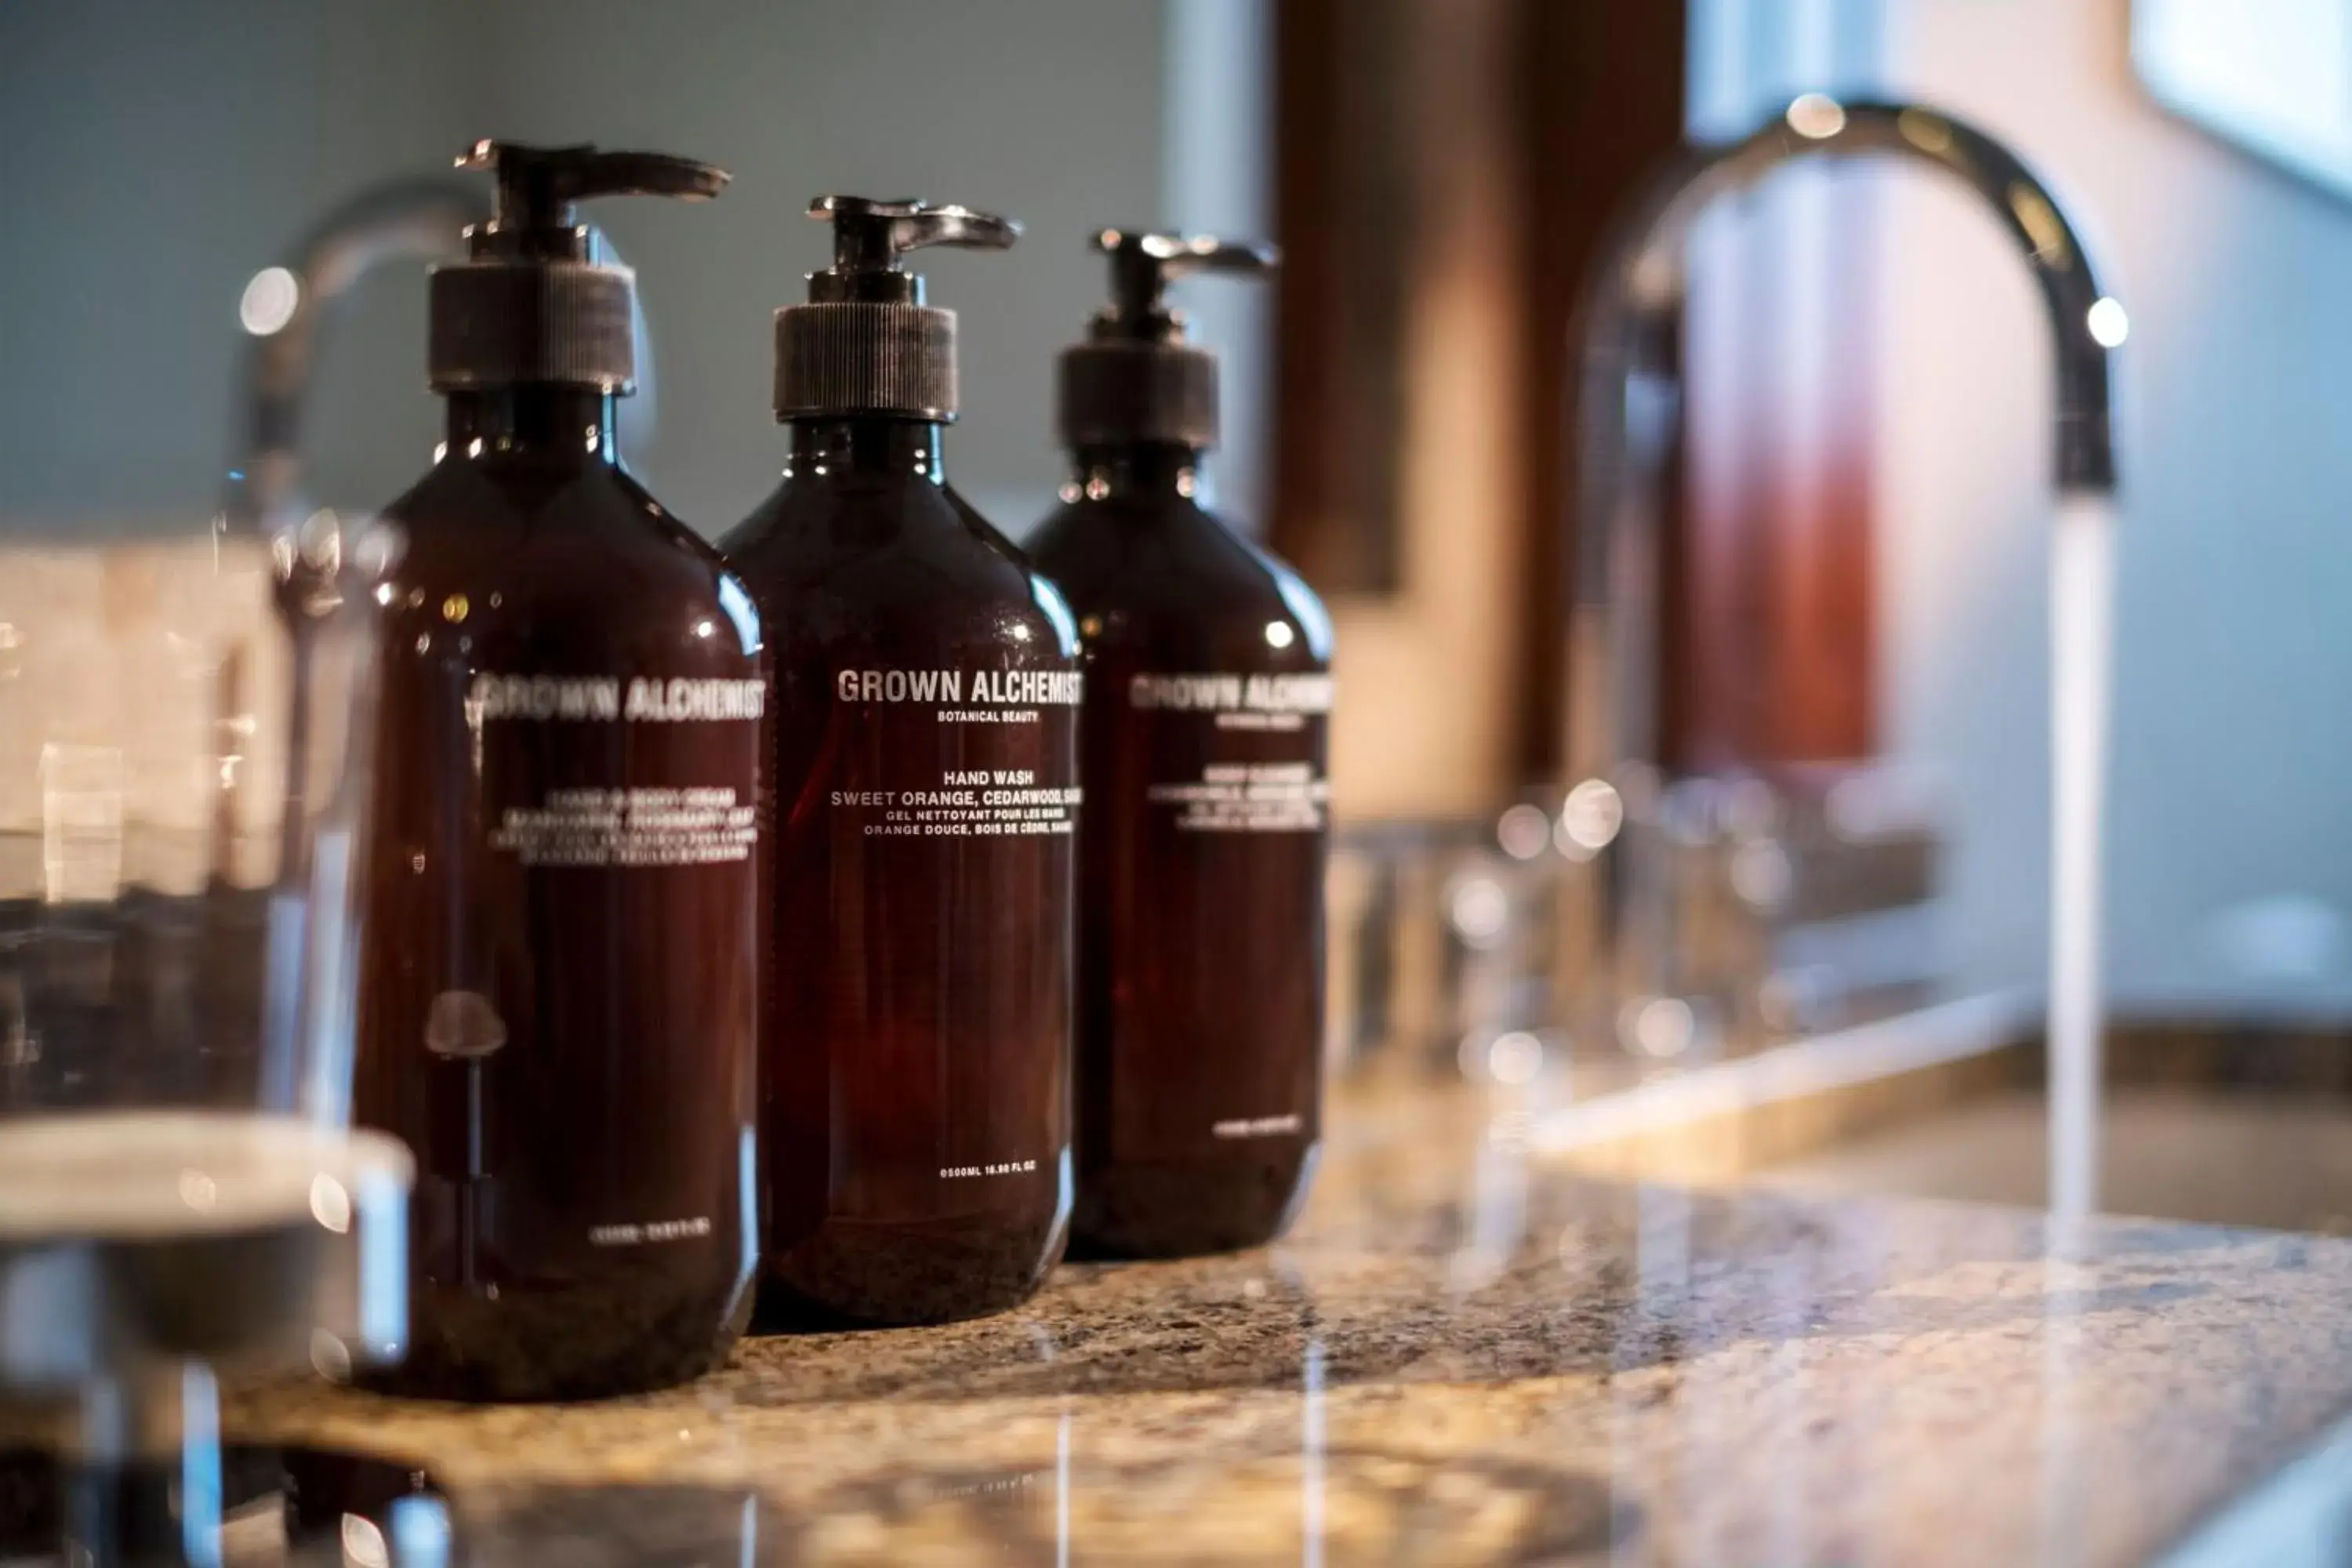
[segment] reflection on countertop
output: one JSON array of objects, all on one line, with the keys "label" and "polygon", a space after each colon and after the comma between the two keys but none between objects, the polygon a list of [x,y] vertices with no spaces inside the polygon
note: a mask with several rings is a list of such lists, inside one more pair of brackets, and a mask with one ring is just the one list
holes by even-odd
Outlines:
[{"label": "reflection on countertop", "polygon": [[2155,1222],[2100,1221],[2069,1241],[2027,1211],[1902,1200],[1827,1199],[1596,1182],[1528,1159],[1524,1103],[1433,1089],[1339,1096],[1322,1182],[1296,1236],[1269,1251],[1176,1264],[1068,1268],[1024,1310],[937,1330],[749,1340],[724,1373],[666,1394],[595,1405],[478,1409],[401,1404],[319,1387],[247,1399],[231,1426],[253,1436],[360,1447],[426,1464],[452,1491],[471,1562],[1165,1563],[2125,1563],[2142,1561],[2315,1441],[2352,1403],[2352,1242]]}]

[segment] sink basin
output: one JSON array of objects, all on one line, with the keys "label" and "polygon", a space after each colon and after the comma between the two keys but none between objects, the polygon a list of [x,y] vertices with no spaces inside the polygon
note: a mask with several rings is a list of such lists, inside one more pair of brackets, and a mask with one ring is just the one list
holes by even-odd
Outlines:
[{"label": "sink basin", "polygon": [[[2049,1195],[2048,1115],[2038,1011],[2029,997],[1985,994],[1685,1071],[1658,1075],[1625,1091],[1573,1094],[1537,1121],[1536,1147],[1576,1167],[1622,1179],[1712,1186],[1759,1185],[1817,1194],[1867,1194],[2043,1207]],[[2098,1209],[2113,1215],[2352,1236],[2352,1031],[2339,1020],[2225,1021],[2125,1020],[2108,1033]]]},{"label": "sink basin", "polygon": [[[2099,1206],[2106,1212],[2196,1222],[2352,1235],[2352,1100],[2217,1089],[2126,1087],[2111,1090],[2104,1106]],[[2048,1191],[2047,1104],[2041,1093],[2002,1093],[1757,1170],[1750,1178],[1755,1184],[1816,1193],[1869,1193],[2039,1206]]]}]

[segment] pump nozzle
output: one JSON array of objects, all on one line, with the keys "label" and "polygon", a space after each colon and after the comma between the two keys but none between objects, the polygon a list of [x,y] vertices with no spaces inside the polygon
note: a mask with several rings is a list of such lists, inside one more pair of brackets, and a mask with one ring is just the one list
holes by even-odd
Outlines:
[{"label": "pump nozzle", "polygon": [[945,421],[953,418],[958,400],[954,312],[926,306],[922,279],[899,264],[908,251],[940,246],[1000,250],[1011,247],[1021,233],[1018,223],[962,206],[833,195],[813,200],[807,215],[834,226],[834,265],[808,275],[807,301],[776,312],[775,410],[779,420],[851,414]]},{"label": "pump nozzle", "polygon": [[1184,277],[1207,271],[1263,278],[1279,264],[1276,247],[1257,242],[1106,228],[1094,235],[1091,247],[1110,260],[1111,302],[1091,316],[1087,341],[1066,349],[1060,358],[1059,424],[1065,444],[1072,447],[1158,442],[1204,448],[1216,443],[1219,421],[1217,364],[1213,353],[1186,342],[1183,318],[1166,302],[1167,288]]},{"label": "pump nozzle", "polygon": [[807,216],[834,225],[834,266],[810,277],[809,299],[814,302],[922,302],[921,280],[900,267],[900,258],[908,251],[940,246],[998,250],[1010,248],[1021,235],[1018,223],[957,205],[934,205],[923,201],[886,201],[828,194],[812,201]]},{"label": "pump nozzle", "polygon": [[647,195],[693,200],[714,198],[729,184],[730,174],[715,166],[665,153],[602,151],[587,144],[546,149],[487,138],[478,140],[455,160],[458,169],[488,171],[495,178],[495,203],[492,221],[471,231],[476,254],[548,254],[536,243],[543,238],[556,243],[552,254],[587,258],[574,206],[581,200],[613,195]]},{"label": "pump nozzle", "polygon": [[1167,286],[1189,275],[1214,271],[1246,276],[1266,275],[1279,264],[1279,250],[1265,243],[1106,228],[1095,235],[1092,247],[1110,260],[1112,303],[1096,315],[1093,331],[1097,338],[1129,338],[1165,342],[1181,340],[1182,320],[1164,300]]},{"label": "pump nozzle", "polygon": [[594,231],[578,222],[576,202],[609,195],[648,195],[706,200],[723,189],[730,175],[712,165],[660,153],[600,151],[587,144],[548,149],[483,138],[456,159],[457,168],[490,172],[496,183],[492,216],[467,230],[468,261],[435,269],[432,279],[429,380],[440,391],[532,384],[576,385],[618,394],[632,390],[635,368],[634,275],[622,267],[598,264]]}]

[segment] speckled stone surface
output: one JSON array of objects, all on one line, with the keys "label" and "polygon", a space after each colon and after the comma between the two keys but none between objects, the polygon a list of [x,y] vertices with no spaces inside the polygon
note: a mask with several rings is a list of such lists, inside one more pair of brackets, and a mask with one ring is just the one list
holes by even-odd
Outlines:
[{"label": "speckled stone surface", "polygon": [[477,1562],[907,1564],[982,1563],[2121,1564],[2142,1561],[2300,1450],[2352,1405],[2352,1243],[2166,1224],[2105,1222],[2062,1247],[2033,1213],[1909,1201],[1839,1201],[1601,1184],[1527,1162],[1510,1120],[1444,1100],[1402,1110],[1340,1104],[1317,1198],[1293,1238],[1269,1251],[1187,1263],[1067,1268],[1024,1310],[937,1330],[748,1341],[726,1373],[672,1394],[591,1406],[459,1410],[315,1390],[249,1399],[230,1412],[236,1431],[362,1447],[429,1464],[452,1490]]}]

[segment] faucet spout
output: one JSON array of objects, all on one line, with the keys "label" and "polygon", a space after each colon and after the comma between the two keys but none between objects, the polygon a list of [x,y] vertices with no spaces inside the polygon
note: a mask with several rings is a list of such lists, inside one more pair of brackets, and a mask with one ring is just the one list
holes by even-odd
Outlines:
[{"label": "faucet spout", "polygon": [[232,535],[274,532],[288,527],[299,493],[299,429],[315,367],[320,331],[335,300],[377,266],[404,258],[430,259],[459,256],[465,228],[489,219],[488,200],[467,182],[440,179],[396,182],[370,187],[331,213],[302,239],[286,263],[270,270],[280,308],[245,312],[253,341],[243,360],[237,401],[243,423],[236,436],[218,527]]},{"label": "faucet spout", "polygon": [[1654,637],[1658,619],[1656,503],[1682,410],[1675,330],[1685,286],[1681,250],[1693,223],[1718,197],[1756,184],[1784,164],[1808,156],[1899,155],[1945,171],[1979,195],[2020,247],[2039,287],[2055,353],[2054,484],[2061,495],[2111,495],[2117,484],[2111,417],[2110,353],[2127,327],[2122,306],[2103,291],[2076,228],[2047,185],[2006,145],[1961,121],[1923,105],[1896,101],[1844,101],[1811,92],[1738,141],[1692,146],[1659,174],[1627,210],[1588,283],[1574,342],[1580,375],[1579,489],[1571,544],[1576,613],[1570,616],[1570,696],[1565,762],[1578,778],[1658,757]]},{"label": "faucet spout", "polygon": [[[1592,872],[1575,960],[1592,985],[1579,1005],[1606,1004],[1593,1026],[1604,1030],[1661,999],[1674,1008],[1689,972],[1675,916],[1678,872],[1657,845],[1665,795],[1658,700],[1661,500],[1683,413],[1677,342],[1685,238],[1708,205],[1801,157],[1894,154],[1944,171],[1979,195],[2021,249],[2038,285],[2055,353],[2054,486],[2061,499],[2059,605],[2053,623],[2053,1052],[2062,1114],[2053,1115],[2053,1143],[2074,1169],[2094,1169],[2096,1068],[2101,1007],[2097,972],[2098,820],[2104,771],[2106,521],[2117,478],[2111,416],[2110,353],[2128,330],[2123,307],[2103,291],[2076,228],[2049,189],[2009,147],[1962,121],[1920,104],[1844,101],[1809,92],[1740,140],[1687,148],[1630,206],[1589,282],[1573,344],[1580,378],[1579,489],[1572,525],[1573,599],[1567,620],[1566,807],[1561,823]],[[2067,1208],[2085,1211],[2092,1184],[2083,1176],[2060,1183]],[[1652,826],[1645,836],[1620,829],[1639,820]]]},{"label": "faucet spout", "polygon": [[[273,593],[289,637],[290,690],[285,755],[297,761],[309,755],[315,653],[321,626],[339,606],[345,544],[341,528],[323,514],[314,530],[300,520],[299,427],[315,366],[319,332],[332,303],[375,267],[400,258],[456,258],[467,226],[489,220],[489,204],[481,193],[454,179],[390,183],[365,189],[327,216],[298,246],[289,262],[257,276],[239,311],[253,340],[242,361],[238,402],[245,423],[235,437],[221,508],[214,519],[215,547],[225,539],[265,540],[278,574]],[[280,882],[293,888],[308,876],[307,782],[299,766],[289,766],[278,806]],[[234,658],[224,667],[219,703],[221,734],[237,734],[253,695],[245,664]],[[244,819],[236,794],[249,786],[241,782],[226,785],[216,809],[223,824]],[[217,836],[215,885],[231,886],[231,832]]]}]

